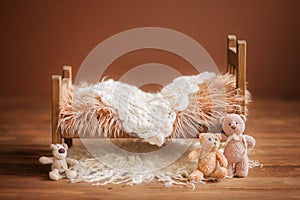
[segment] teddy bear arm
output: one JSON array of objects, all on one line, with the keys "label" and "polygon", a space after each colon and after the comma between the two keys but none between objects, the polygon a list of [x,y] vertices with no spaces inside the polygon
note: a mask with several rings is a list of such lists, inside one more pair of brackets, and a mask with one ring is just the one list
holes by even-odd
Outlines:
[{"label": "teddy bear arm", "polygon": [[188,158],[192,161],[194,161],[196,159],[200,156],[201,148],[197,148],[199,149],[194,150],[189,154]]},{"label": "teddy bear arm", "polygon": [[221,142],[226,142],[226,141],[228,137],[226,134],[222,133],[221,134]]},{"label": "teddy bear arm", "polygon": [[228,163],[228,162],[225,156],[221,152],[217,151],[216,154],[217,160],[218,160],[221,167],[227,167]]},{"label": "teddy bear arm", "polygon": [[255,146],[256,142],[254,138],[252,136],[248,135],[243,135],[245,136],[248,147],[254,148],[253,147]]},{"label": "teddy bear arm", "polygon": [[39,158],[40,163],[45,164],[52,164],[54,160],[54,157],[47,157],[43,156]]},{"label": "teddy bear arm", "polygon": [[79,163],[78,162],[78,161],[74,159],[68,158],[66,158],[67,163],[71,166],[73,166]]}]

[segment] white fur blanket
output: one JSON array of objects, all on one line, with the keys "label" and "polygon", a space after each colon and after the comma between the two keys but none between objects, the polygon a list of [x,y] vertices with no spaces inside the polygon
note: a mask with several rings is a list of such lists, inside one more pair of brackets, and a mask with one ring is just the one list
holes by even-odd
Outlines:
[{"label": "white fur blanket", "polygon": [[161,146],[167,137],[181,136],[186,137],[194,137],[200,132],[213,131],[217,126],[217,119],[226,113],[231,113],[242,109],[240,104],[246,97],[246,104],[250,99],[248,91],[246,96],[239,94],[239,90],[235,88],[235,77],[229,74],[223,75],[217,75],[207,72],[193,76],[182,76],[177,78],[171,83],[167,85],[158,93],[147,93],[134,86],[116,81],[112,80],[106,80],[93,85],[83,85],[75,87],[69,83],[63,84],[62,98],[59,127],[64,134],[84,136],[86,135],[93,136],[116,137],[124,134],[130,137],[135,137],[142,138],[151,144]]}]

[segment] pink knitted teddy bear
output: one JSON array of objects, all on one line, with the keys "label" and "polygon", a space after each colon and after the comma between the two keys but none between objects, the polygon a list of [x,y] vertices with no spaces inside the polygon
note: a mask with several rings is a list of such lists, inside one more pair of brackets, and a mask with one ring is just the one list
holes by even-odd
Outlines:
[{"label": "pink knitted teddy bear", "polygon": [[[228,161],[227,170],[228,168],[228,176],[233,178],[233,175],[240,177],[246,177],[248,174],[249,163],[248,162],[248,156],[247,154],[248,148],[251,148],[255,146],[255,140],[252,136],[244,135],[245,126],[246,118],[244,115],[232,114],[228,114],[220,119],[220,123],[222,124],[222,128],[224,132],[222,135],[222,142],[225,142],[224,154]],[[235,167],[235,174],[234,173],[234,165]]]}]

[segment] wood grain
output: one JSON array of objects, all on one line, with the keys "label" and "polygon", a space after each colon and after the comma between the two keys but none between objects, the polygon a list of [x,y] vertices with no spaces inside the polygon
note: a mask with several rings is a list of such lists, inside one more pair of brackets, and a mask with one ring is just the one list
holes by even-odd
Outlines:
[{"label": "wood grain", "polygon": [[62,77],[59,75],[53,75],[52,78],[52,90],[51,94],[52,100],[52,142],[55,143],[61,143],[62,139],[61,137],[61,133],[58,129],[57,126],[59,117],[60,107],[61,97],[61,93]]},{"label": "wood grain", "polygon": [[[72,67],[70,66],[63,66],[62,75],[63,82],[64,81],[72,83]],[[71,147],[73,143],[72,138],[64,138],[64,142],[70,147]]]},{"label": "wood grain", "polygon": [[45,198],[58,199],[162,199],[249,199],[300,199],[300,123],[300,101],[276,100],[255,100],[250,108],[250,115],[247,121],[247,134],[254,136],[258,142],[256,148],[249,153],[251,159],[260,161],[265,166],[251,169],[247,178],[235,178],[216,183],[198,184],[194,191],[183,187],[166,187],[162,184],[155,181],[148,184],[137,185],[133,186],[123,185],[94,186],[90,183],[80,183],[72,184],[68,180],[52,181],[48,179],[49,166],[39,164],[38,159],[41,155],[50,155],[49,146],[51,142],[51,101],[40,97],[1,97],[0,103],[0,199],[41,199]]}]

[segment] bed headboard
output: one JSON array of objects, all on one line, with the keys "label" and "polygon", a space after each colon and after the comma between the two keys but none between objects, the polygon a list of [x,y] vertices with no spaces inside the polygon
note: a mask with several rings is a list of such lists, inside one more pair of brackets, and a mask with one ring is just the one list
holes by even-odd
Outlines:
[{"label": "bed headboard", "polygon": [[[241,92],[241,95],[245,95],[246,91],[246,41],[244,40],[237,40],[236,36],[234,35],[228,35],[227,40],[227,72],[236,76],[236,87],[239,88],[238,92]],[[245,114],[246,106],[246,98],[244,98],[244,101],[241,106],[242,110],[243,111],[237,111],[243,114]]]}]

